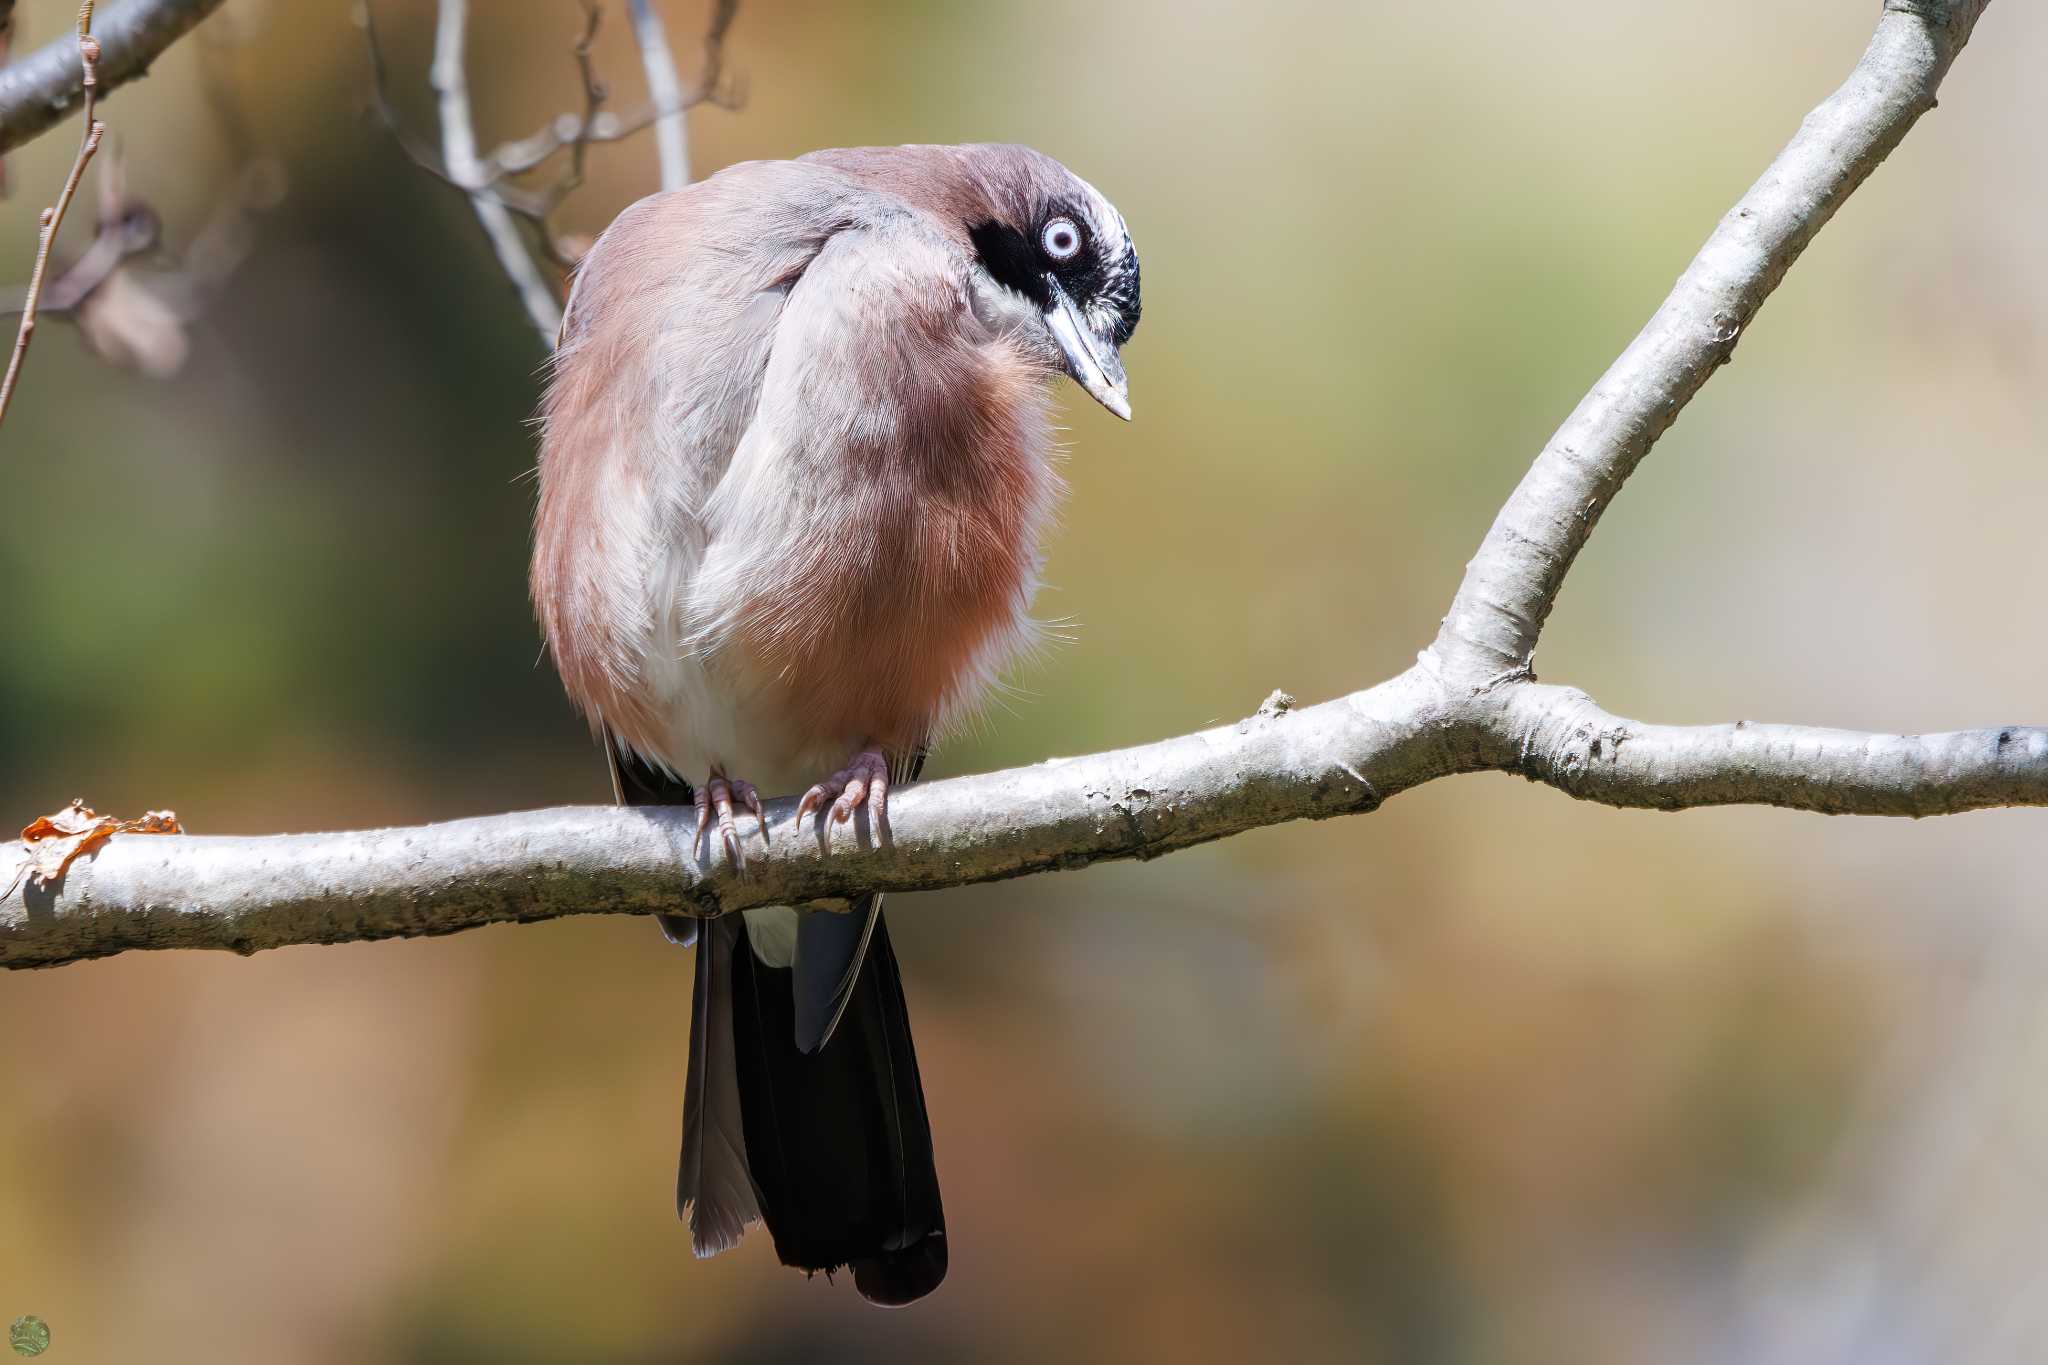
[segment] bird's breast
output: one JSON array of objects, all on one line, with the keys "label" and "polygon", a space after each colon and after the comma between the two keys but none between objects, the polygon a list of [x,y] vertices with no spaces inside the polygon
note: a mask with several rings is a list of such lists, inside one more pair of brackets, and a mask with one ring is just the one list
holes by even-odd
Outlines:
[{"label": "bird's breast", "polygon": [[1028,612],[1036,587],[1040,537],[1058,492],[1040,372],[992,347],[970,382],[953,386],[941,410],[885,414],[873,432],[817,459],[790,461],[789,477],[811,481],[809,492],[782,500],[789,517],[773,530],[754,526],[751,545],[713,545],[713,556],[765,555],[729,617],[732,626],[720,648],[781,725],[830,747],[869,741],[900,750],[914,748],[979,698],[984,688],[1033,634]]}]

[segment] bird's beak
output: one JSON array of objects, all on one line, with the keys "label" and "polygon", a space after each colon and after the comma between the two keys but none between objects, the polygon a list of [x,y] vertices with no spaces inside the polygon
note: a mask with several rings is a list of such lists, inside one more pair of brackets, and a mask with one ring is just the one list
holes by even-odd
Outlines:
[{"label": "bird's beak", "polygon": [[1067,372],[1094,398],[1120,419],[1131,420],[1127,378],[1113,340],[1093,330],[1055,278],[1048,277],[1052,303],[1045,315],[1046,324],[1063,352]]}]

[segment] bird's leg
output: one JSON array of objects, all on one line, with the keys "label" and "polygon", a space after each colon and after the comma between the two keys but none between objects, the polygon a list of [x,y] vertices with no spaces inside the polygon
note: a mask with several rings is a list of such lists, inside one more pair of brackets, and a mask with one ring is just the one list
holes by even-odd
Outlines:
[{"label": "bird's leg", "polygon": [[806,790],[800,800],[795,820],[800,824],[813,807],[818,810],[821,826],[828,817],[835,824],[849,821],[857,808],[864,804],[868,806],[877,833],[886,831],[890,767],[887,757],[877,748],[869,746],[855,753],[843,768]]},{"label": "bird's leg", "polygon": [[737,828],[734,806],[735,799],[756,816],[764,843],[768,836],[762,804],[754,785],[738,778],[729,778],[720,768],[714,768],[709,778],[693,795],[697,818],[693,842],[703,836],[712,814],[716,813],[719,833],[726,852],[740,872],[746,871],[746,863]]}]

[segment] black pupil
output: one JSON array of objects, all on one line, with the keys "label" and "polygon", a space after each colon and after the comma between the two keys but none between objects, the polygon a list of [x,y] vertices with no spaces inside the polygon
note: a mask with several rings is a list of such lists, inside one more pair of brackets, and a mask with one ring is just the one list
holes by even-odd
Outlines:
[{"label": "black pupil", "polygon": [[1073,231],[1069,228],[1062,226],[1054,229],[1051,240],[1052,249],[1056,254],[1065,255],[1069,253],[1074,249],[1075,241]]}]

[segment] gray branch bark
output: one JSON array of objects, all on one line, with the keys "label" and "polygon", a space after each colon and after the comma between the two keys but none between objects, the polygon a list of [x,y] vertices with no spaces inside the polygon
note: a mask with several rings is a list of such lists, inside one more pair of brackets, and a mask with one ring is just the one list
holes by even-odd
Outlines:
[{"label": "gray branch bark", "polygon": [[[2048,806],[2048,729],[2015,727],[1939,735],[1878,735],[1787,725],[1660,726],[1611,716],[1580,691],[1535,682],[1533,650],[1575,556],[1636,465],[1728,354],[1798,254],[1934,102],[1936,90],[1989,0],[1889,0],[1865,57],[1722,222],[1649,323],[1539,455],[1473,558],[1437,639],[1404,674],[1363,692],[1301,710],[1279,692],[1244,723],[1121,751],[905,788],[892,798],[892,829],[840,828],[828,851],[814,829],[795,828],[792,800],[772,802],[766,841],[745,821],[749,870],[743,877],[695,840],[692,810],[570,808],[387,831],[250,838],[119,836],[47,889],[23,883],[0,900],[0,965],[38,967],[145,947],[257,948],[435,933],[582,913],[725,913],[766,904],[843,901],[861,890],[929,890],[1163,853],[1283,821],[1369,811],[1403,790],[1456,772],[1513,771],[1581,799],[1662,810],[1749,802],[1839,814],[1929,816],[1997,806]],[[10,885],[25,855],[0,850],[0,888]]]},{"label": "gray branch bark", "polygon": [[[0,153],[6,153],[66,119],[83,102],[82,74],[76,32],[68,26],[62,35],[0,70]],[[97,70],[100,99],[119,86],[144,75],[156,57],[218,7],[224,0],[128,0],[106,5],[94,15],[93,30],[103,49]]]},{"label": "gray branch bark", "polygon": [[1684,727],[1646,724],[1609,715],[1579,690],[1528,683],[1507,690],[1496,723],[1488,729],[1493,766],[1514,771],[1584,799],[1616,806],[1671,810],[1731,804],[1763,804],[1825,813],[1923,817],[1999,807],[2048,805],[2048,728],[2016,726],[1924,735],[1885,735],[1808,726],[1750,723]]},{"label": "gray branch bark", "polygon": [[[1297,712],[1278,699],[1243,723],[1135,748],[902,788],[892,794],[890,828],[875,831],[862,813],[821,848],[816,820],[796,828],[793,798],[770,802],[766,843],[746,819],[748,873],[735,875],[713,837],[696,841],[693,809],[573,807],[382,831],[260,837],[118,836],[47,891],[17,889],[0,907],[0,964],[36,967],[144,947],[255,948],[448,932],[493,922],[535,920],[574,914],[668,911],[712,915],[758,906],[849,898],[866,890],[905,891],[994,880],[1115,859],[1151,857],[1262,825],[1369,810],[1386,796],[1474,761],[1452,744],[1431,709],[1432,688],[1406,675],[1368,692]],[[0,888],[14,878],[20,853],[0,849]]]}]

